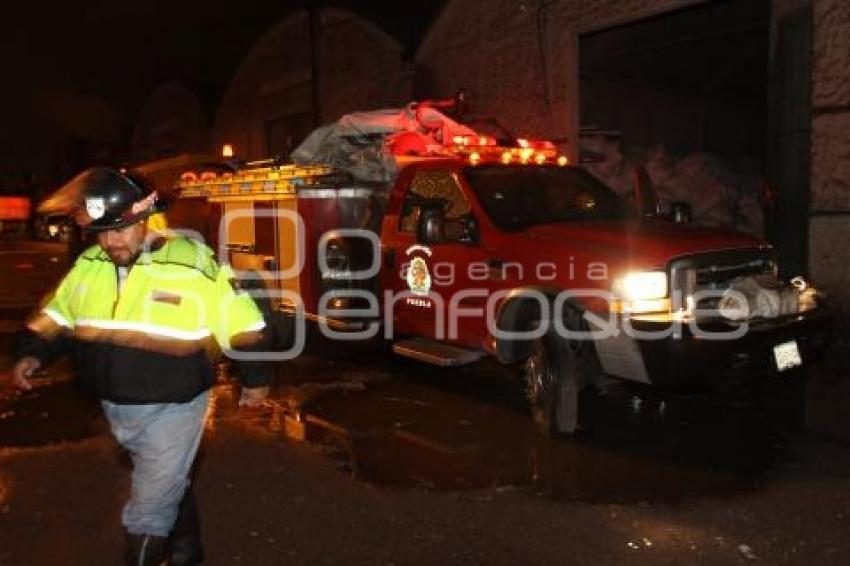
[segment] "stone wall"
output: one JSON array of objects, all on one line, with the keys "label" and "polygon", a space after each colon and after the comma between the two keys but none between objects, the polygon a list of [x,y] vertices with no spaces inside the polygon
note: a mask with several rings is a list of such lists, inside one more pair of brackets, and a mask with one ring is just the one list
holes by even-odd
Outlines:
[{"label": "stone wall", "polygon": [[833,303],[845,320],[850,312],[850,248],[847,244],[850,239],[850,4],[844,0],[815,0],[814,5],[814,25],[812,85],[813,118],[812,131],[811,215],[809,247],[810,253],[810,269],[813,277],[827,288]]},{"label": "stone wall", "polygon": [[[283,20],[257,41],[242,63],[224,95],[215,120],[215,144],[232,143],[239,157],[258,159],[295,144],[314,127],[312,101],[310,20],[307,12],[301,11]],[[403,51],[398,43],[372,23],[343,10],[329,8],[321,11],[322,42],[321,47],[322,73],[321,122],[329,122],[348,112],[401,105],[411,100],[412,81],[411,70],[402,60]]]}]

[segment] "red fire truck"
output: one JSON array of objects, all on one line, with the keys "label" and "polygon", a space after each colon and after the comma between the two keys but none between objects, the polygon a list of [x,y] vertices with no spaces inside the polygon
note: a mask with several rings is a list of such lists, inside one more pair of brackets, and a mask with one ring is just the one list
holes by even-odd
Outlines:
[{"label": "red fire truck", "polygon": [[393,162],[390,178],[383,182],[357,180],[336,166],[266,161],[235,167],[196,169],[183,175],[171,224],[193,228],[218,247],[257,295],[273,326],[291,329],[276,348],[292,350],[291,328],[300,321],[313,321],[335,340],[379,337],[392,341],[394,353],[439,366],[463,365],[488,355],[520,369],[536,424],[545,433],[570,433],[576,428],[579,392],[611,377],[664,387],[710,387],[758,375],[783,373],[786,379],[801,379],[794,369],[814,361],[827,345],[830,318],[817,291],[803,277],[781,280],[772,248],[757,238],[676,221],[647,207],[645,193],[631,203],[556,152],[551,142],[498,139],[466,133],[413,143],[408,132],[379,136],[380,151]]}]

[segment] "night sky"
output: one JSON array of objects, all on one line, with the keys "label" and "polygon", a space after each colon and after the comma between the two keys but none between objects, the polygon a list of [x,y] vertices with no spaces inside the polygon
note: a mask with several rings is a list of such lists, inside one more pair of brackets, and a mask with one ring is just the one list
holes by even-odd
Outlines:
[{"label": "night sky", "polygon": [[[100,0],[81,3],[19,3],[5,7],[2,58],[4,85],[0,107],[2,155],[0,159],[0,179],[5,187],[20,184],[25,171],[30,170],[39,175],[47,174],[43,164],[50,161],[56,142],[70,128],[86,128],[87,124],[78,124],[68,106],[76,108],[77,102],[115,116],[115,122],[126,129],[154,88],[163,81],[178,80],[196,92],[210,112],[215,108],[217,101],[245,54],[259,37],[292,10],[320,3],[345,8],[372,20],[400,42],[410,58],[443,2],[404,2],[388,8],[385,2],[345,0],[330,2],[301,1],[289,2],[241,2],[213,0],[122,2]],[[92,135],[108,137],[114,133],[93,127]]]}]

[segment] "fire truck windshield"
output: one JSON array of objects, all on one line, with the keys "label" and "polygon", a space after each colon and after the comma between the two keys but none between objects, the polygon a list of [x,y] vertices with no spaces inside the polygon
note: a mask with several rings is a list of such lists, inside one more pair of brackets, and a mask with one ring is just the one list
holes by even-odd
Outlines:
[{"label": "fire truck windshield", "polygon": [[493,165],[481,165],[463,169],[465,177],[492,221],[501,229],[508,231],[519,231],[535,225],[577,221],[626,219],[634,214],[628,203],[611,189],[582,169],[553,166],[529,166],[517,167]]}]

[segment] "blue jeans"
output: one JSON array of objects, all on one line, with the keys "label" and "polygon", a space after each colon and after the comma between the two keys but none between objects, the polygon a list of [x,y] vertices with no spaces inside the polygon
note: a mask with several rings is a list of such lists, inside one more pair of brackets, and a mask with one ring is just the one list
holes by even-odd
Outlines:
[{"label": "blue jeans", "polygon": [[130,452],[133,465],[131,480],[131,495],[123,510],[123,523],[129,533],[159,536],[167,536],[172,528],[178,513],[179,506],[189,481],[188,476],[204,430],[204,420],[209,398],[209,390],[187,403],[124,405],[103,401],[102,405],[113,434],[119,443]]}]

